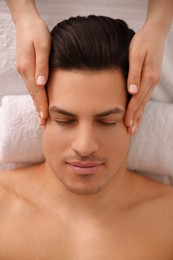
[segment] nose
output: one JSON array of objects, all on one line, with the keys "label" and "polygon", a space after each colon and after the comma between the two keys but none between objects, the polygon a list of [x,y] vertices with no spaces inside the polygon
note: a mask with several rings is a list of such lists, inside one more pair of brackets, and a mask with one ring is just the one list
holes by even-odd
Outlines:
[{"label": "nose", "polygon": [[79,126],[74,139],[72,143],[72,148],[76,153],[80,154],[80,155],[85,157],[90,155],[98,151],[99,146],[97,141],[94,135],[94,131],[92,127],[93,126],[89,126],[84,124],[80,126]]}]

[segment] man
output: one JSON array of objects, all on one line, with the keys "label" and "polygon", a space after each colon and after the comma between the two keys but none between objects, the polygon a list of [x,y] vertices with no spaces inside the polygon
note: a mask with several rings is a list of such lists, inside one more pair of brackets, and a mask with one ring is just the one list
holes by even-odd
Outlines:
[{"label": "man", "polygon": [[28,168],[0,173],[1,192],[0,235],[0,259],[7,260],[15,259],[28,260],[32,259],[85,260],[126,260],[130,259],[137,260],[169,260],[173,259],[173,209],[172,205],[173,193],[172,188],[141,176],[126,169],[129,144],[129,135],[123,119],[128,101],[126,89],[126,82],[128,71],[128,47],[134,34],[123,21],[104,17],[89,16],[72,18],[57,25],[52,32],[52,47],[50,59],[50,76],[47,87],[49,103],[49,117],[43,133],[43,149],[45,156],[45,162]]}]

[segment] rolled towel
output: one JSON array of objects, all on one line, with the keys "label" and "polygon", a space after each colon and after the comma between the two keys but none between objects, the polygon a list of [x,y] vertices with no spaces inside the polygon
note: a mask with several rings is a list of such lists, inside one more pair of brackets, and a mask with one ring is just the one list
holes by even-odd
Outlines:
[{"label": "rolled towel", "polygon": [[35,163],[43,161],[44,159],[41,147],[41,142],[42,130],[39,125],[38,118],[36,114],[34,106],[30,95],[15,95],[13,96],[4,96],[2,99],[1,113],[0,120],[0,164],[4,164],[15,163],[19,164],[24,163]]},{"label": "rolled towel", "polygon": [[150,101],[146,107],[140,127],[136,134],[132,139],[130,148],[128,164],[129,169],[138,171],[142,173],[153,174],[158,175],[173,176],[173,169],[172,165],[173,157],[173,104],[169,103],[165,103]]},{"label": "rolled towel", "polygon": [[[173,104],[163,103],[152,101],[150,101],[146,107],[140,127],[135,136],[131,137],[131,142],[129,154],[128,167],[130,170],[134,170],[146,174],[165,176],[173,176],[173,169],[172,165],[173,153],[173,139],[172,135],[173,127]],[[39,125],[38,120],[32,100],[29,95],[24,95],[20,96],[7,96],[3,97],[2,102],[0,122],[0,164],[9,163],[23,164],[43,162],[44,158],[41,147],[42,130]]]}]

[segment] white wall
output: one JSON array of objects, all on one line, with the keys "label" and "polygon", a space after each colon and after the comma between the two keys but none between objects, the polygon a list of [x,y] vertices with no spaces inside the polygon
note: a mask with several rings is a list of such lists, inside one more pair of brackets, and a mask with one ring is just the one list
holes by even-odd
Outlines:
[{"label": "white wall", "polygon": [[[147,10],[147,0],[124,0],[120,1],[112,0],[51,0],[37,0],[36,2],[41,15],[48,25],[50,29],[59,21],[70,16],[77,15],[99,14],[106,15],[116,18],[120,18],[126,20],[130,27],[137,31],[141,27],[145,19]],[[15,28],[11,19],[5,0],[0,0],[0,100],[3,95],[25,93],[26,91],[23,82],[17,73],[15,67]],[[162,80],[161,81],[161,87],[157,89],[155,96],[170,102],[173,101],[173,81],[172,77],[173,59],[173,27],[172,27],[167,39],[164,59]]]}]

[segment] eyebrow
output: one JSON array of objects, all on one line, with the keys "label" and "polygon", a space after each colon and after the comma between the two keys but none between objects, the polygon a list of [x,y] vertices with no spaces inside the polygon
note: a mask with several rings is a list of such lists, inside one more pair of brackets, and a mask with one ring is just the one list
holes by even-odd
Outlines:
[{"label": "eyebrow", "polygon": [[[125,111],[124,110],[117,107],[113,108],[112,108],[102,112],[94,115],[94,117],[99,117],[108,116],[112,114],[123,114]],[[49,109],[49,113],[59,113],[63,115],[74,117],[76,117],[78,116],[74,114],[61,108],[57,106],[51,106]]]},{"label": "eyebrow", "polygon": [[109,109],[98,114],[93,115],[96,117],[99,117],[108,116],[112,114],[123,114],[125,111],[124,110],[117,107],[111,109]]}]

